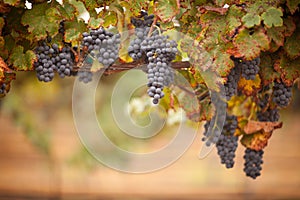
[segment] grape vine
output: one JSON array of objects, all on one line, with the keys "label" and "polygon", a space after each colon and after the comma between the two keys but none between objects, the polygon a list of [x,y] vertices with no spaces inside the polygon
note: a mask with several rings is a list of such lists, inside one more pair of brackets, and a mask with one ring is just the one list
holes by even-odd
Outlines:
[{"label": "grape vine", "polygon": [[[0,98],[4,97],[14,90],[10,83],[16,78],[16,71],[35,71],[38,80],[42,82],[51,82],[57,73],[61,78],[77,76],[79,81],[85,83],[92,81],[94,73],[100,71],[107,75],[135,68],[142,69],[147,75],[149,88],[146,92],[154,104],[163,104],[166,110],[181,108],[185,111],[188,119],[198,123],[206,120],[204,138],[206,145],[216,144],[221,161],[228,168],[233,168],[235,152],[239,142],[246,148],[244,159],[246,175],[254,179],[261,174],[262,154],[274,130],[281,127],[280,110],[288,107],[293,97],[293,87],[300,77],[300,50],[299,46],[300,28],[299,0],[294,3],[283,0],[241,2],[229,1],[179,1],[166,5],[165,1],[158,0],[153,3],[149,1],[135,0],[129,4],[127,0],[111,1],[82,1],[83,9],[70,1],[64,1],[61,5],[55,1],[31,1],[31,8],[27,7],[24,0],[0,2]],[[208,90],[220,91],[220,86],[224,86],[225,96],[223,100],[227,107],[225,124],[221,135],[208,136],[208,128],[216,119],[214,108]],[[176,82],[182,92],[180,96],[186,103],[180,106],[171,93],[165,93],[166,88],[172,89],[171,85],[176,81],[174,77],[175,71],[185,77],[197,96],[199,107],[195,108],[188,102],[192,92]],[[87,10],[90,18],[84,22],[82,18],[83,10]],[[192,39],[187,41],[182,35]],[[164,97],[166,101],[160,101]],[[96,8],[101,10],[96,12]]]}]

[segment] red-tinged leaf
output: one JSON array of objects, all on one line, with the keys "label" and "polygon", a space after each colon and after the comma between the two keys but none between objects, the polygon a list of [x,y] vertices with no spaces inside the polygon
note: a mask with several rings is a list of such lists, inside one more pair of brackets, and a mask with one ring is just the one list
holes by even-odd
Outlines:
[{"label": "red-tinged leaf", "polygon": [[22,46],[18,46],[14,48],[11,55],[10,56],[10,61],[13,65],[14,68],[18,71],[28,71],[33,69],[33,64],[36,58],[36,56],[34,52],[30,50],[29,50],[24,53],[24,49]]},{"label": "red-tinged leaf", "polygon": [[300,27],[298,27],[291,36],[286,38],[286,41],[284,45],[284,49],[287,54],[290,58],[294,59],[300,56]]},{"label": "red-tinged leaf", "polygon": [[262,29],[256,30],[253,34],[250,30],[245,29],[241,31],[240,31],[238,35],[234,38],[233,43],[236,48],[238,53],[248,60],[251,60],[259,56],[260,52],[263,51],[268,50],[270,46],[269,47],[270,42],[269,39]]},{"label": "red-tinged leaf", "polygon": [[268,145],[268,141],[272,135],[272,132],[264,132],[262,131],[260,132],[249,135],[243,135],[243,136],[241,140],[242,145],[246,147],[257,151],[261,150]]},{"label": "red-tinged leaf", "polygon": [[157,0],[154,5],[154,13],[160,18],[162,22],[167,22],[171,21],[174,17],[174,16],[178,14],[180,10],[180,6],[177,1],[178,0]]},{"label": "red-tinged leaf", "polygon": [[298,10],[299,12],[299,8],[298,5],[300,4],[300,0],[287,0],[287,5],[291,13],[292,14],[293,14]]},{"label": "red-tinged leaf", "polygon": [[247,134],[252,134],[260,131],[269,132],[273,132],[273,131],[282,127],[282,122],[264,122],[254,121],[250,120],[243,129],[246,135]]},{"label": "red-tinged leaf", "polygon": [[28,26],[28,30],[32,36],[32,38],[34,38],[38,40],[46,38],[48,33],[51,37],[52,36],[58,33],[59,25],[60,22],[62,18],[57,8],[51,7],[50,8],[50,4],[46,3],[41,3],[43,4],[35,4],[32,9],[28,10],[27,9],[22,17],[22,24]]},{"label": "red-tinged leaf", "polygon": [[282,54],[281,53],[281,58],[275,62],[274,69],[281,74],[281,78],[285,84],[289,86],[293,85],[293,84],[296,79],[300,77],[300,57],[294,60],[289,59],[286,55]]},{"label": "red-tinged leaf", "polygon": [[260,57],[261,60],[260,65],[260,69],[259,73],[262,80],[263,85],[267,85],[271,83],[275,80],[280,78],[280,73],[274,70],[274,61],[271,57],[270,55],[262,54]]}]

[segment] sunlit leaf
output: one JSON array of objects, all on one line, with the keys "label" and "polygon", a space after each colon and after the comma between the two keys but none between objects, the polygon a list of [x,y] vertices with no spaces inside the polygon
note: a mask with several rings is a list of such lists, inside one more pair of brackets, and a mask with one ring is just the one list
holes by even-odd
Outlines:
[{"label": "sunlit leaf", "polygon": [[278,27],[283,25],[283,21],[281,17],[283,16],[283,14],[281,10],[273,7],[270,7],[267,11],[262,14],[261,16],[264,21],[264,24],[269,28],[273,26]]},{"label": "sunlit leaf", "polygon": [[22,46],[18,46],[14,48],[12,53],[10,57],[10,59],[15,69],[16,69],[19,71],[25,71],[32,70],[33,68],[33,64],[36,58],[36,56],[34,52],[30,50],[29,50],[24,53],[23,52],[24,48]]}]

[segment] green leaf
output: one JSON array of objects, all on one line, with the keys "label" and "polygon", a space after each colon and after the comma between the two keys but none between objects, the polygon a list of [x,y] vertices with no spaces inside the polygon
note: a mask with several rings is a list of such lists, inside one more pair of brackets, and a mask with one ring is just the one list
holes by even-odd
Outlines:
[{"label": "green leaf", "polygon": [[291,13],[292,14],[293,14],[298,10],[299,10],[298,4],[299,5],[300,4],[300,0],[287,0],[287,5]]},{"label": "green leaf", "polygon": [[104,20],[103,27],[116,26],[118,21],[117,16],[118,15],[114,12],[109,12],[108,14],[104,15]]},{"label": "green leaf", "polygon": [[87,31],[86,25],[83,21],[79,21],[75,20],[76,21],[67,21],[64,23],[65,29],[65,33],[64,38],[65,42],[75,42],[80,40],[81,39],[81,35],[82,33]]},{"label": "green leaf", "polygon": [[271,56],[266,54],[262,54],[260,57],[261,60],[260,65],[260,69],[259,73],[262,80],[263,85],[267,85],[271,83],[275,80],[280,78],[280,73],[274,70],[274,60]]},{"label": "green leaf", "polygon": [[129,10],[132,15],[135,16],[139,16],[140,14],[141,9],[148,10],[148,5],[147,1],[143,0],[125,0],[121,2],[120,1],[120,5],[126,8],[126,10]]},{"label": "green leaf", "polygon": [[105,21],[101,18],[98,18],[90,17],[88,24],[89,27],[93,29],[99,28],[104,22]]},{"label": "green leaf", "polygon": [[272,40],[279,46],[283,46],[285,37],[284,38],[285,27],[283,26],[279,27],[274,27],[267,29],[267,34],[271,40]]},{"label": "green leaf", "polygon": [[254,27],[255,25],[259,25],[261,21],[261,19],[259,15],[250,13],[247,13],[246,15],[242,17],[242,22],[243,22],[245,27],[250,28]]},{"label": "green leaf", "polygon": [[26,53],[23,53],[24,48],[22,46],[18,46],[14,48],[10,57],[10,61],[11,61],[15,69],[19,71],[28,71],[33,69],[33,64],[36,58],[36,56],[34,52],[30,50],[26,51]]},{"label": "green leaf", "polygon": [[251,60],[259,56],[260,52],[266,50],[268,50],[270,46],[269,47],[270,42],[267,36],[263,31],[262,29],[256,30],[253,34],[250,30],[244,29],[234,38],[233,43],[236,48],[238,53],[242,56],[248,60]]},{"label": "green leaf", "polygon": [[28,10],[27,9],[22,18],[22,24],[26,25],[28,26],[28,30],[32,36],[32,38],[34,38],[38,40],[43,39],[47,37],[47,33],[49,33],[50,37],[58,33],[59,25],[60,22],[62,17],[57,9],[58,8],[50,7],[50,4],[44,3],[40,4],[34,5],[32,9]]},{"label": "green leaf", "polygon": [[178,14],[180,10],[180,5],[177,4],[177,0],[157,0],[154,5],[154,11],[157,16],[163,21],[161,22],[168,22],[172,20],[174,16]]},{"label": "green leaf", "polygon": [[284,49],[287,54],[290,58],[294,59],[300,56],[300,27],[298,27],[294,33],[289,37],[286,38],[286,41],[284,45]]},{"label": "green leaf", "polygon": [[286,85],[291,86],[294,82],[296,79],[300,77],[300,57],[294,60],[289,59],[285,54],[282,54],[280,59],[276,61],[274,66],[275,70],[281,74],[281,78]]},{"label": "green leaf", "polygon": [[283,21],[281,17],[283,16],[283,15],[282,11],[278,8],[279,9],[272,7],[265,12],[261,15],[262,19],[264,20],[264,24],[269,28],[273,26],[278,27],[276,26],[281,26],[283,25]]},{"label": "green leaf", "polygon": [[71,4],[68,2],[64,2],[62,6],[60,4],[56,3],[55,6],[59,11],[64,18],[65,19],[69,20],[73,20],[76,16],[77,14],[78,16],[78,12],[73,4]]},{"label": "green leaf", "polygon": [[237,28],[242,24],[241,19],[243,15],[243,11],[242,13],[241,9],[234,5],[232,5],[231,7],[230,5],[229,11],[228,11],[226,16],[227,32],[230,34],[228,35],[233,35],[235,32],[236,28]]},{"label": "green leaf", "polygon": [[19,4],[20,2],[20,0],[4,0],[4,3],[7,4],[12,5],[10,6],[15,6]]}]

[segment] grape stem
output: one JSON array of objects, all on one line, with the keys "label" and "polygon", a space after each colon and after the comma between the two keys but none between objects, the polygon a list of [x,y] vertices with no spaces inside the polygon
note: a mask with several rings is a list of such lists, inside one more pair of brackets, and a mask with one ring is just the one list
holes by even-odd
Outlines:
[{"label": "grape stem", "polygon": [[149,37],[150,37],[153,31],[154,27],[158,28],[160,34],[160,31],[158,27],[156,25],[158,18],[157,20],[157,16],[155,16],[155,17],[149,31],[148,36]]}]

